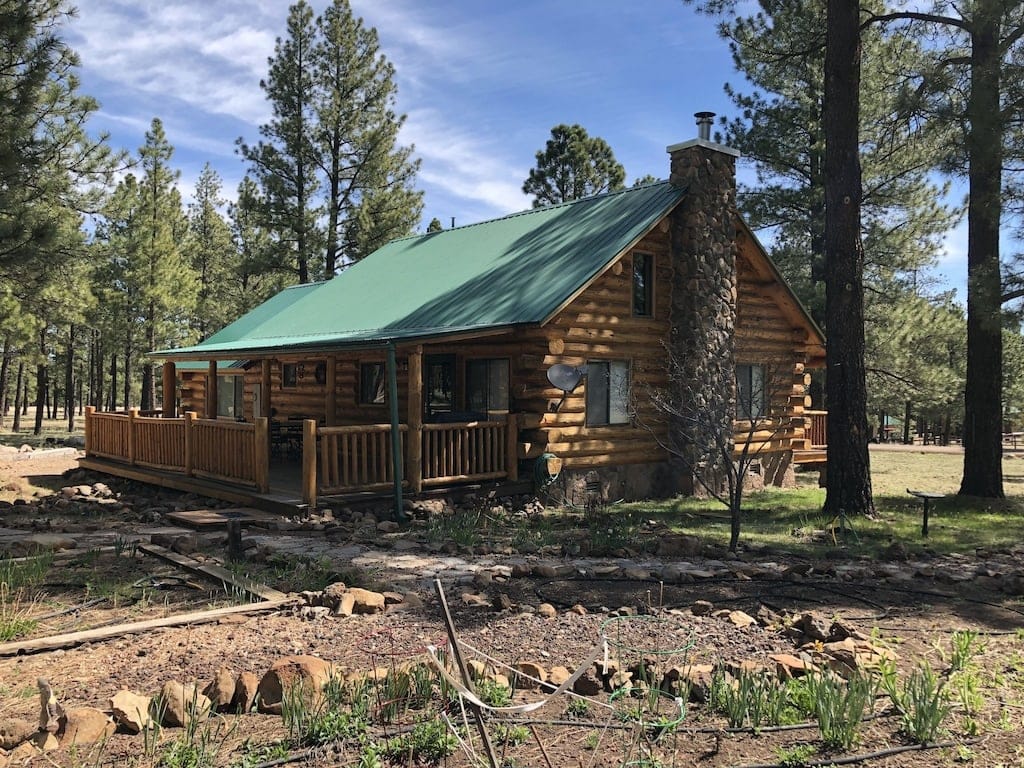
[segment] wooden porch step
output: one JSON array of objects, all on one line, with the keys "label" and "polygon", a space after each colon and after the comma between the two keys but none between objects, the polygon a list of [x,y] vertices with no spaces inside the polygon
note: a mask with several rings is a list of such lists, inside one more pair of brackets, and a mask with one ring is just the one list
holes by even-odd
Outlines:
[{"label": "wooden porch step", "polygon": [[793,452],[793,463],[801,466],[818,465],[824,466],[827,462],[827,450],[824,448],[817,448],[813,449],[801,450]]}]

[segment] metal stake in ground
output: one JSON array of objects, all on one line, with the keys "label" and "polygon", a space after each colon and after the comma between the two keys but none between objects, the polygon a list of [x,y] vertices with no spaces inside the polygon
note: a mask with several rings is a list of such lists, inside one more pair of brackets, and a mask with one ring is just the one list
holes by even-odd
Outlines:
[{"label": "metal stake in ground", "polygon": [[[470,691],[475,693],[468,670],[464,663],[452,619],[440,579],[434,579],[435,587],[440,603],[453,655],[464,685]],[[467,702],[472,713],[491,768],[498,768],[498,761],[487,732],[481,711],[475,704]]]}]

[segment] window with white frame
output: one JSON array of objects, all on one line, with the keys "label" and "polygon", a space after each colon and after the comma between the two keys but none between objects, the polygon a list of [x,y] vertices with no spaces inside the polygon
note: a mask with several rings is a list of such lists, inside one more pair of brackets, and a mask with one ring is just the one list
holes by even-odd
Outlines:
[{"label": "window with white frame", "polygon": [[586,398],[586,426],[595,426],[625,424],[629,422],[629,363],[625,361],[590,361],[587,365]]},{"label": "window with white frame", "polygon": [[737,419],[744,420],[758,419],[765,415],[765,378],[764,365],[742,364],[736,366],[735,372],[736,376]]}]

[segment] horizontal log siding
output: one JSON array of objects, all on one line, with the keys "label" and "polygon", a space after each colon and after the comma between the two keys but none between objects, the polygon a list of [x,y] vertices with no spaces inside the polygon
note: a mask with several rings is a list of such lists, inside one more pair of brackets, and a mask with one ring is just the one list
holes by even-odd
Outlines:
[{"label": "horizontal log siding", "polygon": [[767,407],[770,418],[756,425],[756,431],[751,435],[749,422],[736,421],[734,437],[737,453],[746,441],[750,441],[749,451],[761,454],[801,449],[807,446],[804,412],[809,374],[805,373],[806,354],[803,350],[807,337],[806,330],[796,326],[779,305],[778,292],[786,290],[781,285],[758,274],[752,266],[754,243],[741,238],[737,260],[738,284],[735,354],[737,364],[762,364],[771,380],[766,382]]},{"label": "horizontal log siding", "polygon": [[[519,333],[525,353],[512,363],[518,408],[525,413],[519,449],[520,458],[533,458],[546,451],[561,457],[567,469],[664,461],[667,456],[650,431],[663,432],[661,415],[649,405],[642,392],[667,386],[664,343],[669,327],[671,268],[668,255],[668,234],[656,230],[645,237],[633,250],[654,255],[653,317],[634,317],[632,307],[632,252],[625,255],[544,327]],[[630,362],[631,389],[636,399],[638,424],[586,426],[586,378],[574,392],[565,395],[547,381],[546,372],[555,362],[581,366],[592,360],[621,360]]]}]

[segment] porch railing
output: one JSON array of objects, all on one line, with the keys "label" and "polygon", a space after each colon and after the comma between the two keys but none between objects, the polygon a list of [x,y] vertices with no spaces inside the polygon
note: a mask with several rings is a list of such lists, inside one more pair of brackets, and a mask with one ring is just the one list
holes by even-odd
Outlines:
[{"label": "porch railing", "polygon": [[423,426],[422,477],[424,485],[438,485],[455,482],[504,478],[507,474],[508,428],[507,422],[488,421],[457,424],[428,424]]},{"label": "porch railing", "polygon": [[827,423],[828,411],[817,411],[805,410],[804,415],[806,419],[806,436],[809,441],[810,448],[823,448],[827,446]]},{"label": "porch railing", "polygon": [[[316,485],[320,495],[335,494],[357,490],[378,490],[391,487],[394,481],[391,434],[391,424],[362,426],[318,427],[316,433],[319,439],[318,466],[320,476]],[[405,455],[404,438],[408,428],[401,424],[400,429],[403,438],[402,454]]]},{"label": "porch railing", "polygon": [[141,417],[136,409],[123,413],[97,412],[91,407],[86,409],[85,434],[87,456],[95,456],[136,465],[252,486],[259,492],[269,491],[269,445],[266,419],[258,419],[253,423],[198,419],[192,411],[179,418],[161,418]]}]

